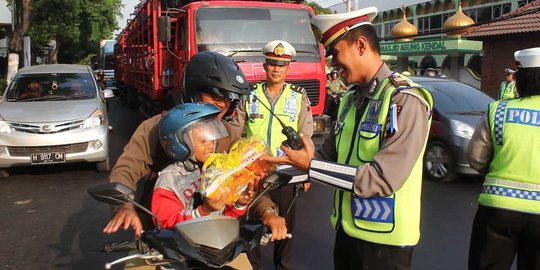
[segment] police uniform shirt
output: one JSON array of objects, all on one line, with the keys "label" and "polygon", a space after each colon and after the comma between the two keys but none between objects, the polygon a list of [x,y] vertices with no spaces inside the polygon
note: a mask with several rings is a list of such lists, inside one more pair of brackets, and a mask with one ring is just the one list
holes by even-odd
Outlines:
[{"label": "police uniform shirt", "polygon": [[[362,197],[379,196],[389,196],[399,189],[407,179],[415,163],[419,157],[425,142],[429,127],[428,122],[431,112],[427,103],[415,89],[409,89],[414,94],[397,93],[392,98],[392,103],[397,103],[401,108],[397,120],[399,130],[394,135],[384,138],[381,148],[374,157],[374,161],[359,166],[355,174],[354,187],[354,193]],[[393,72],[383,63],[370,84],[359,86],[355,91],[356,109],[364,96],[368,98],[372,97],[375,91],[370,92],[373,82],[379,84]],[[337,162],[336,137],[333,129],[328,137],[327,135],[323,144],[316,154],[316,158],[331,161]]]},{"label": "police uniform shirt", "polygon": [[[299,114],[298,124],[297,131],[304,134],[306,136],[311,137],[313,134],[313,118],[308,97],[307,97],[305,90],[302,94],[302,98],[301,107]],[[249,120],[247,116],[246,106],[246,102],[241,102],[238,106],[236,110],[236,116],[234,120],[230,123],[233,128],[237,130],[244,130],[245,124]],[[269,101],[274,105],[280,97],[282,92],[278,95],[272,99],[268,95],[265,90],[265,94]],[[266,110],[261,105],[259,110]]]},{"label": "police uniform shirt", "polygon": [[493,157],[493,148],[488,120],[489,118],[487,111],[477,126],[475,131],[468,145],[468,156],[469,162],[471,167],[477,171],[482,174],[486,174],[489,169],[489,165]]}]

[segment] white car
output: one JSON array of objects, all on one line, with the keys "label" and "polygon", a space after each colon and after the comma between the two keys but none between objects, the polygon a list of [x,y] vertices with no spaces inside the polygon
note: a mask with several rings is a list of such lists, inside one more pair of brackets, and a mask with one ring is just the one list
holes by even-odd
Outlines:
[{"label": "white car", "polygon": [[33,66],[21,69],[13,78],[7,88],[0,103],[0,178],[9,177],[9,168],[16,166],[44,165],[60,163],[85,162],[95,162],[97,171],[108,171],[110,167],[108,152],[108,135],[109,129],[106,104],[106,99],[114,96],[111,89],[100,90],[89,66],[77,65],[58,64],[54,65]]}]

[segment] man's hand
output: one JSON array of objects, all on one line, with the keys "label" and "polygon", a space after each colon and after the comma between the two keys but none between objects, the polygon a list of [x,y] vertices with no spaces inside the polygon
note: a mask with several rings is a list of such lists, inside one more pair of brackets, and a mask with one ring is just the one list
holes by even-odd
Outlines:
[{"label": "man's hand", "polygon": [[140,237],[142,230],[142,224],[133,204],[129,203],[126,203],[116,211],[114,215],[110,221],[103,230],[103,234],[104,233],[108,234],[116,232],[122,225],[124,230],[126,230],[130,227],[134,229],[136,237]]},{"label": "man's hand", "polygon": [[286,154],[279,157],[275,157],[268,155],[263,155],[263,160],[273,163],[280,164],[288,164],[306,172],[309,170],[310,163],[314,156],[314,150],[315,148],[313,142],[310,138],[305,136],[301,132],[300,135],[304,144],[304,148],[300,150],[293,150],[283,145],[280,147]]},{"label": "man's hand", "polygon": [[278,240],[282,240],[286,238],[287,233],[287,229],[285,219],[273,213],[268,212],[263,215],[262,220],[264,225],[268,226],[272,234],[271,241]]}]

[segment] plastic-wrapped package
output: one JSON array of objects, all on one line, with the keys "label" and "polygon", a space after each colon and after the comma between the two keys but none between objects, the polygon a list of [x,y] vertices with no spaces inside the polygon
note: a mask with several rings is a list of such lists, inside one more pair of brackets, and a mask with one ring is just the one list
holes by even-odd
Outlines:
[{"label": "plastic-wrapped package", "polygon": [[249,182],[253,181],[257,178],[256,173],[268,173],[275,170],[276,166],[265,161],[260,158],[264,153],[269,153],[267,144],[260,137],[255,136],[248,138],[244,138],[240,140],[233,145],[228,153],[212,154],[203,165],[202,172],[202,189],[207,197],[212,198],[220,188],[228,188],[230,192],[225,204],[230,205],[236,201],[247,187]]}]

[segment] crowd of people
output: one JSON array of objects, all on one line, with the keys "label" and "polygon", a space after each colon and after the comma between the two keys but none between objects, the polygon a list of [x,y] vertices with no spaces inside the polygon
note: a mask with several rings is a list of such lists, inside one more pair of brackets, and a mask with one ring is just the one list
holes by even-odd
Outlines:
[{"label": "crowd of people", "polygon": [[[262,134],[271,152],[263,160],[276,164],[288,164],[306,172],[312,182],[322,183],[335,187],[334,210],[330,215],[331,225],[335,228],[334,269],[410,269],[413,252],[420,239],[422,160],[432,119],[433,99],[429,91],[402,74],[393,71],[382,61],[379,40],[371,22],[377,14],[377,8],[371,7],[347,13],[314,16],[311,22],[325,48],[326,56],[332,56],[333,71],[327,75],[327,101],[333,100],[334,127],[316,152],[312,141],[313,125],[309,100],[303,88],[285,82],[285,78],[297,52],[292,45],[282,40],[271,41],[262,48],[265,59],[266,80],[250,88],[243,73],[234,61],[217,53],[200,51],[187,63],[182,92],[183,104],[143,122],[136,130],[110,174],[109,181],[123,183],[137,190],[138,200],[147,203],[160,219],[162,227],[171,227],[177,222],[215,213],[238,217],[245,215],[254,197],[260,189],[257,183],[266,176],[263,171],[253,179],[234,205],[224,205],[225,190],[219,197],[209,198],[200,195],[200,167],[210,154],[224,152],[245,133],[248,137]],[[486,176],[469,248],[469,269],[509,269],[517,252],[518,269],[537,269],[540,264],[540,169],[532,164],[540,151],[529,151],[539,146],[536,140],[540,131],[540,47],[516,52],[515,57],[521,66],[512,75],[517,81],[501,84],[501,97],[511,85],[518,94],[492,103],[468,145],[471,165]],[[296,190],[291,186],[262,197],[250,206],[250,218],[259,219],[272,230],[274,245],[274,265],[276,269],[295,269],[292,259],[293,240],[286,237],[287,232],[293,231],[295,222],[294,207],[287,211]],[[130,228],[139,236],[143,228],[154,226],[153,220],[143,220],[129,202],[117,208],[103,232],[108,233]],[[282,144],[286,137],[281,133],[282,127],[274,117],[300,133],[305,148],[294,150]],[[254,269],[262,269],[259,250],[254,250],[248,255]],[[380,205],[383,213],[376,215],[362,212],[361,205]],[[302,189],[310,190],[307,183]]]}]

